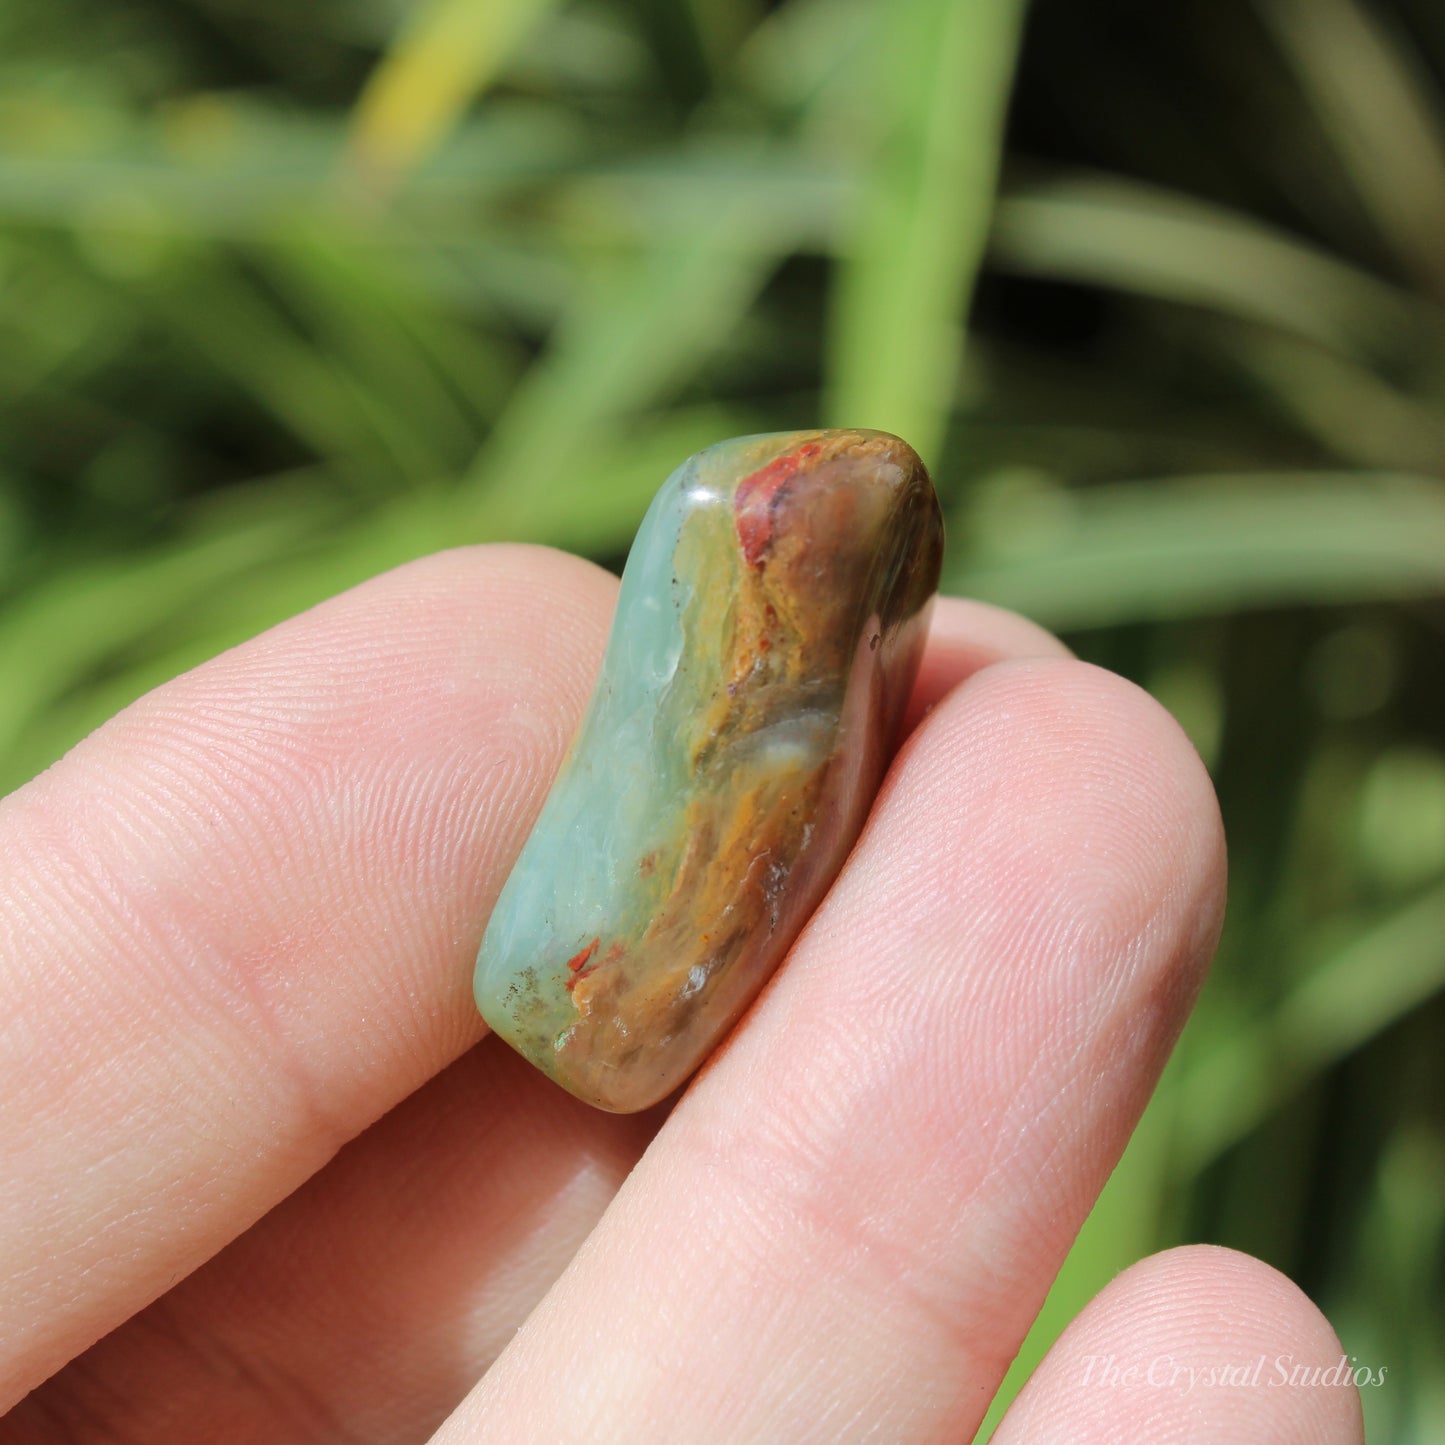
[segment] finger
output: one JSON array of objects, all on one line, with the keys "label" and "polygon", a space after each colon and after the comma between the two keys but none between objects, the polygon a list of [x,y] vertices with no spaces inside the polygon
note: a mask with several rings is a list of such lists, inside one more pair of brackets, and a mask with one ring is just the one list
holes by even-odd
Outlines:
[{"label": "finger", "polygon": [[[221,1404],[236,1440],[290,1438],[302,1407],[365,1439],[407,1438],[432,1427],[463,1395],[553,1281],[655,1129],[659,1115],[629,1121],[586,1109],[490,1040],[344,1150],[335,1162],[208,1265],[82,1356],[29,1398],[5,1423],[22,1432],[44,1422],[71,1430],[101,1414],[136,1438],[207,1439]],[[1034,651],[1063,648],[1019,618],[951,599],[941,599],[933,619],[922,686],[941,693],[1013,645]],[[286,1262],[280,1279],[267,1266],[272,1258]]]},{"label": "finger", "polygon": [[1324,1316],[1290,1280],[1256,1259],[1227,1250],[1192,1246],[1157,1255],[1132,1267],[1108,1286],[1065,1331],[1037,1369],[993,1436],[994,1445],[1065,1439],[1078,1445],[1127,1440],[1218,1440],[1245,1445],[1358,1445],[1365,1438],[1355,1371],[1362,1367],[1349,1359]]},{"label": "finger", "polygon": [[480,1032],[468,985],[479,925],[531,820],[591,686],[615,586],[602,570],[540,549],[497,548],[450,553],[399,570],[312,611],[151,694],[98,731],[54,768],[0,805],[0,957],[8,1003],[0,1027],[0,1278],[0,1402],[7,1403],[195,1266],[297,1186],[347,1140],[459,1054]]},{"label": "finger", "polygon": [[862,840],[777,980],[678,1106],[582,1251],[437,1440],[969,1438],[1092,1201],[1118,1156],[1187,1011],[1218,929],[1222,893],[1222,842],[1209,780],[1176,726],[1150,699],[1113,676],[1078,663],[1047,660],[990,666],[936,707],[895,764]]},{"label": "finger", "polygon": [[1065,644],[1037,624],[1013,612],[978,601],[952,597],[938,597],[930,623],[929,637],[904,722],[905,736],[954,687],[989,664],[1012,658],[1048,657],[1065,658],[1073,656]]},{"label": "finger", "polygon": [[486,1039],[342,1150],[334,1161],[220,1254],[33,1391],[0,1421],[0,1445],[86,1439],[103,1419],[107,1438],[185,1445],[216,1440],[216,1420],[224,1420],[226,1445],[262,1445],[313,1438],[386,1442],[424,1439],[462,1397],[570,1258],[656,1129],[657,1117],[604,1115],[554,1087],[534,1087],[535,1071],[497,1039]]}]

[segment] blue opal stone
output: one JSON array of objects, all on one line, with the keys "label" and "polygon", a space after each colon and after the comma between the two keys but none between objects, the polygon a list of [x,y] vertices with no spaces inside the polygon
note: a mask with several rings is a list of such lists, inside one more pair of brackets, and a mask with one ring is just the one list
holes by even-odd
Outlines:
[{"label": "blue opal stone", "polygon": [[869,431],[816,431],[739,438],[706,449],[675,470],[652,502],[630,553],[598,682],[576,738],[489,921],[474,975],[477,1003],[490,1027],[566,1088],[595,1105],[615,1111],[639,1110],[663,1098],[694,1071],[762,987],[831,883],[856,838],[891,754],[916,673],[941,562],[942,522],[933,488],[918,456],[897,437]]}]

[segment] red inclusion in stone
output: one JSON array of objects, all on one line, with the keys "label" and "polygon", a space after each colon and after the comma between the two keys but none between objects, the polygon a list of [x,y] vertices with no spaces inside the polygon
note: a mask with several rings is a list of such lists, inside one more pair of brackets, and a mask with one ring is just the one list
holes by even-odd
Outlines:
[{"label": "red inclusion in stone", "polygon": [[622,942],[614,942],[604,957],[596,963],[590,962],[600,945],[600,937],[596,937],[568,961],[567,967],[572,975],[566,981],[565,987],[569,993],[575,989],[578,983],[592,975],[599,968],[615,964],[623,955],[625,951]]},{"label": "red inclusion in stone", "polygon": [[588,961],[599,946],[601,937],[596,937],[567,962],[567,968],[574,973],[580,971]]},{"label": "red inclusion in stone", "polygon": [[737,533],[743,554],[749,565],[758,567],[772,540],[775,508],[786,486],[803,466],[823,450],[821,442],[809,442],[776,458],[767,465],[743,479],[737,486],[734,503]]}]

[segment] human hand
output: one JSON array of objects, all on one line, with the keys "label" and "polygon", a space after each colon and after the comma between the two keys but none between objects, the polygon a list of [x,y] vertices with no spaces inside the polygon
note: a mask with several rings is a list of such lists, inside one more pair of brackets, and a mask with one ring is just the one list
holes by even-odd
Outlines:
[{"label": "human hand", "polygon": [[[0,1445],[68,1440],[445,1442],[962,1440],[971,1435],[1146,1100],[1205,970],[1221,916],[1224,863],[1217,813],[1205,771],[1168,715],[1129,683],[1078,662],[1032,624],[974,603],[940,602],[905,744],[851,859],[774,982],[672,1110],[624,1118],[588,1109],[482,1034],[470,995],[471,963],[485,918],[560,760],[599,662],[616,583],[586,563],[530,548],[485,548],[434,556],[369,583],[154,691],[0,806],[0,1098],[0,1409],[39,1387],[0,1422]],[[1296,1287],[1259,1262],[1223,1250],[1185,1249],[1145,1261],[1115,1280],[1068,1329],[1007,1416],[996,1441],[1359,1441],[1354,1389],[1089,1384],[1089,1358],[1213,1366],[1282,1353],[1331,1365],[1341,1352],[1329,1326]]]}]

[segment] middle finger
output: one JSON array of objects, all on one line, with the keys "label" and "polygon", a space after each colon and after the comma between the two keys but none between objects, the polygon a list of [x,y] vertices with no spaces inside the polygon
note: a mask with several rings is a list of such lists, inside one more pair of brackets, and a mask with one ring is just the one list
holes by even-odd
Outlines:
[{"label": "middle finger", "polygon": [[1217,931],[1223,875],[1218,816],[1205,772],[1172,720],[1142,693],[1099,669],[1051,660],[988,667],[941,704],[904,749],[844,873],[802,936],[784,971],[678,1107],[569,1269],[437,1440],[464,1440],[966,1438],[976,1426],[1076,1231],[1119,1154],[1186,1013]]}]

